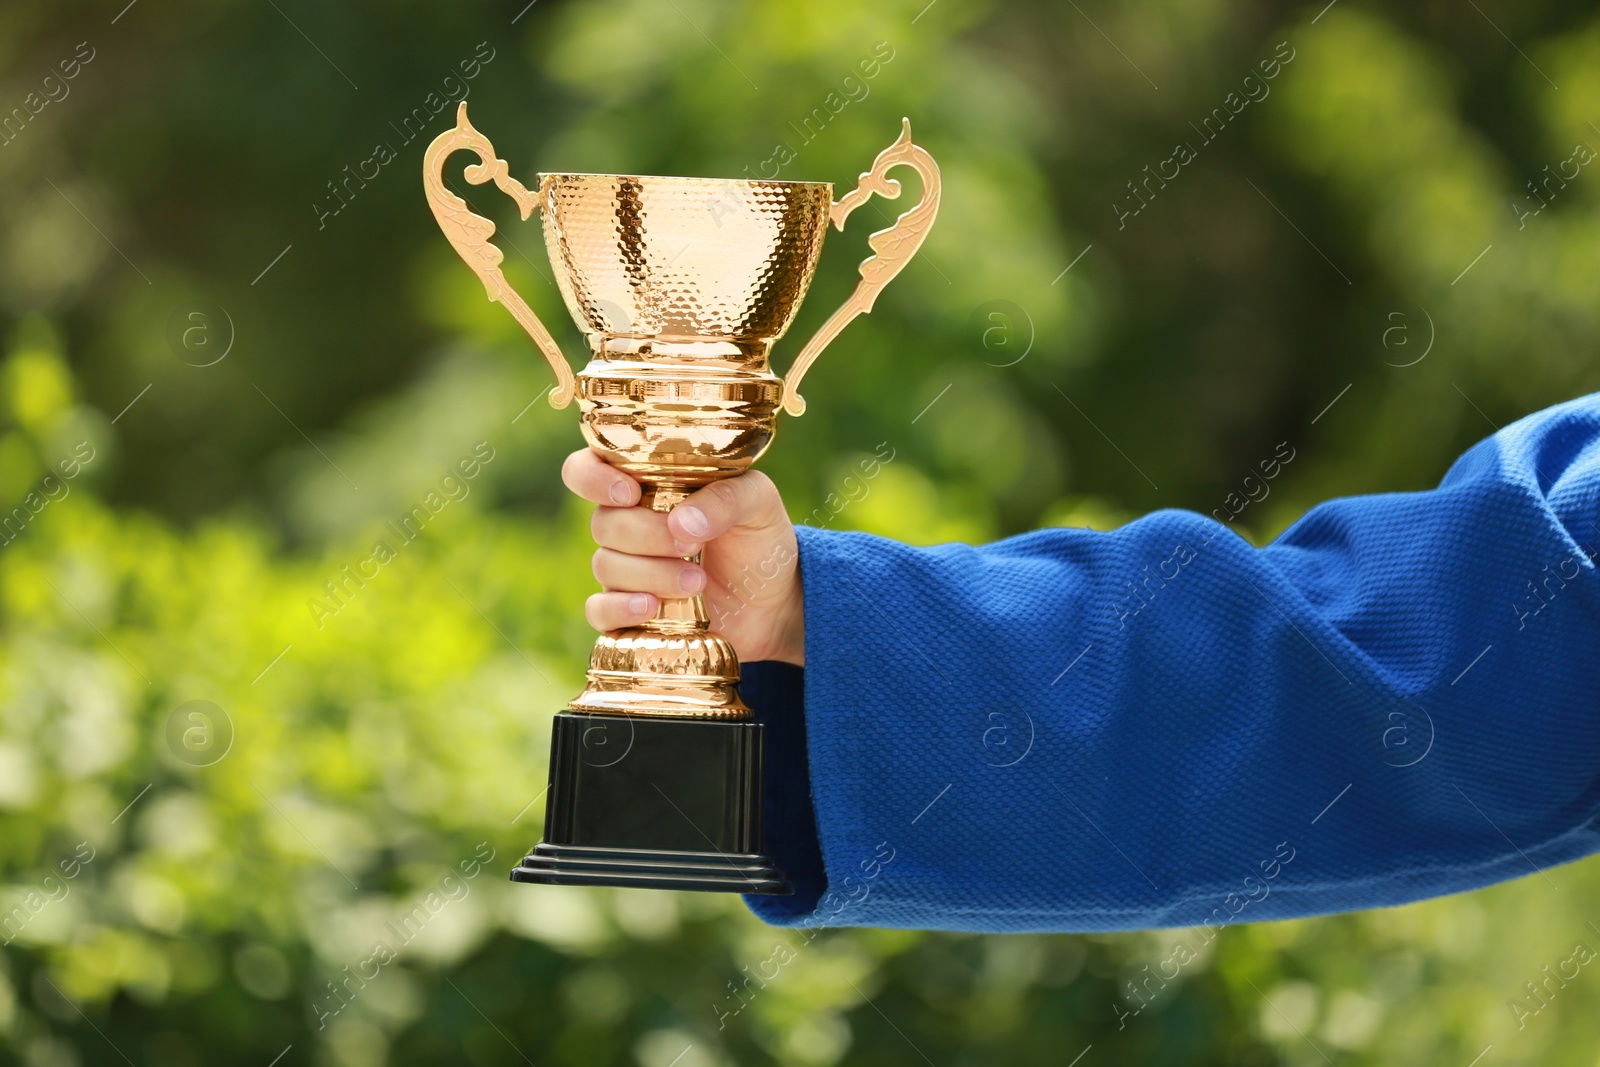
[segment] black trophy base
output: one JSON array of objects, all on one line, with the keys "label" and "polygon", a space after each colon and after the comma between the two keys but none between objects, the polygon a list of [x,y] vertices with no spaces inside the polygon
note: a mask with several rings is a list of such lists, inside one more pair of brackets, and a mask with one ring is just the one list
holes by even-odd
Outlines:
[{"label": "black trophy base", "polygon": [[548,884],[647,888],[782,895],[793,891],[784,875],[762,851],[761,803],[764,726],[758,723],[560,712],[554,718],[544,840],[510,875],[513,881]]},{"label": "black trophy base", "polygon": [[542,843],[510,874],[513,881],[567,885],[604,886],[782,895],[792,891],[790,885],[769,858],[755,853],[728,854],[724,853],[635,849],[606,849],[576,846],[559,846]]}]

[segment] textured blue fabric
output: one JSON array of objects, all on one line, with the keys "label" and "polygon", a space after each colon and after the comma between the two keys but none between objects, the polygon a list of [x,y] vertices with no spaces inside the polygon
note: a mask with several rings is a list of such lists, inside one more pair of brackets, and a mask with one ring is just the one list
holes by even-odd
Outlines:
[{"label": "textured blue fabric", "polygon": [[1433,491],[1332,500],[1315,508],[1269,546],[1257,549],[1212,518],[1162,510],[1112,532],[1054,528],[984,546],[916,548],[867,535],[800,529],[807,669],[749,664],[746,690],[775,732],[768,756],[775,786],[767,811],[769,849],[796,879],[794,897],[746,899],[760,917],[781,925],[820,923],[981,931],[1091,931],[1256,921],[1389,905],[1482,886],[1600,851],[1600,395],[1530,415],[1472,448]]}]

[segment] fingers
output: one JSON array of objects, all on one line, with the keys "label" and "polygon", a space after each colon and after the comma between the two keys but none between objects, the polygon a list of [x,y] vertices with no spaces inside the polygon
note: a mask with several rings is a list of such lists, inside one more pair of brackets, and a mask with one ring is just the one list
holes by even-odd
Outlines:
[{"label": "fingers", "polygon": [[647,557],[601,548],[593,556],[592,569],[596,578],[606,590],[650,593],[658,597],[679,598],[701,593],[706,583],[706,575],[701,567],[680,559]]},{"label": "fingers", "polygon": [[586,618],[591,627],[602,632],[640,625],[655,614],[658,604],[657,598],[646,593],[612,592],[602,592],[590,596],[586,603]]},{"label": "fingers", "polygon": [[635,480],[610,465],[591,449],[581,449],[569,455],[563,463],[562,472],[563,483],[577,496],[593,503],[617,507],[631,507],[640,501],[640,486]]},{"label": "fingers", "polygon": [[689,556],[700,550],[701,543],[680,541],[668,531],[667,516],[647,509],[601,506],[596,509],[591,519],[591,532],[596,543],[605,548],[640,556]]},{"label": "fingers", "polygon": [[783,523],[786,519],[777,489],[765,475],[755,471],[707,486],[676,507],[663,522],[659,514],[633,507],[641,500],[640,486],[634,479],[611,466],[591,449],[581,449],[567,456],[562,472],[564,484],[577,495],[600,506],[591,523],[596,542],[619,551],[642,555],[691,555],[704,543],[737,526],[756,528]]},{"label": "fingers", "polygon": [[702,542],[716,538],[736,526],[759,528],[787,522],[779,492],[767,476],[757,471],[750,471],[737,477],[711,484],[693,494],[669,513],[667,526],[672,535],[684,542]]}]

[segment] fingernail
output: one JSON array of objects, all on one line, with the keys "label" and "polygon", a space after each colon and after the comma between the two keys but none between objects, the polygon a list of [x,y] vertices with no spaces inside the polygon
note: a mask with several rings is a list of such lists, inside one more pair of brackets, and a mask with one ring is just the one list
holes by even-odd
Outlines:
[{"label": "fingernail", "polygon": [[628,603],[631,613],[638,616],[648,616],[652,610],[651,599],[649,595],[640,593],[631,596]]},{"label": "fingernail", "polygon": [[702,571],[695,567],[684,567],[680,573],[679,587],[685,592],[692,594],[699,592],[704,584],[704,576]]},{"label": "fingernail", "polygon": [[697,538],[704,538],[710,531],[709,521],[701,509],[696,506],[684,504],[676,508],[674,512],[679,518],[679,525],[689,536]]},{"label": "fingernail", "polygon": [[698,543],[688,543],[674,540],[674,554],[685,557],[693,555],[701,550],[701,545]]},{"label": "fingernail", "polygon": [[627,506],[635,503],[635,488],[633,483],[625,480],[619,480],[614,482],[609,491],[610,498],[618,505]]}]

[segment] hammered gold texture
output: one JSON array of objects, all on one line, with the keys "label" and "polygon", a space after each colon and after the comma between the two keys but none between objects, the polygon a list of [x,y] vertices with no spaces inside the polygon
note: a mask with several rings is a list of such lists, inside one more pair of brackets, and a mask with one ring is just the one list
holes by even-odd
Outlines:
[{"label": "hammered gold texture", "polygon": [[[798,416],[805,408],[797,387],[807,368],[849,322],[870,310],[877,295],[919,248],[938,210],[940,181],[933,158],[911,141],[910,123],[837,204],[830,184],[567,173],[542,174],[535,194],[513,179],[487,139],[469,124],[463,101],[456,128],[438,136],[425,155],[424,186],[436,218],[455,249],[484,283],[490,299],[503,302],[550,362],[559,382],[550,399],[557,408],[576,395],[586,442],[643,486],[642,506],[664,513],[702,486],[747,470],[771,444],[780,408]],[[655,617],[636,627],[605,633],[594,645],[585,688],[568,706],[581,712],[738,720],[751,715],[738,696],[739,664],[727,640],[711,632],[703,598],[662,599]],[[516,202],[524,220],[539,209],[557,286],[592,349],[589,364],[574,377],[541,321],[504,280],[492,222],[474,214],[444,184],[445,160],[463,148],[479,156],[464,176],[477,185],[491,181]],[[923,182],[921,199],[889,228],[872,234],[857,288],[800,352],[785,381],[767,363],[774,343],[789,327],[812,279],[829,222],[842,229],[848,216],[873,195],[896,198],[901,186],[887,174],[893,168],[913,169]]]},{"label": "hammered gold texture", "polygon": [[830,184],[579,174],[540,174],[545,239],[568,310],[589,334],[631,337],[777,339],[788,328],[811,281],[829,218],[832,188]]}]

